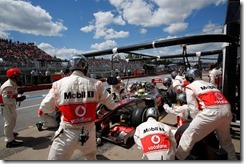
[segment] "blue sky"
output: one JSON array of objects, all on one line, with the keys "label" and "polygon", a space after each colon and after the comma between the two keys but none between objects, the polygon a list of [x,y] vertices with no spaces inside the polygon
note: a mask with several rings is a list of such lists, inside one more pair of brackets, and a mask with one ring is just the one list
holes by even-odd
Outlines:
[{"label": "blue sky", "polygon": [[[160,39],[202,34],[217,34],[223,32],[227,6],[227,0],[24,0],[0,0],[0,37],[22,42],[33,42],[40,48],[50,55],[65,59],[69,59],[72,54],[80,54],[91,51],[98,50],[111,49],[117,47],[150,42]],[[158,48],[144,53],[157,56],[160,55],[178,54],[183,51],[178,46],[174,47]],[[188,52],[193,51],[205,51],[221,49],[221,44],[207,44],[188,47]]]}]

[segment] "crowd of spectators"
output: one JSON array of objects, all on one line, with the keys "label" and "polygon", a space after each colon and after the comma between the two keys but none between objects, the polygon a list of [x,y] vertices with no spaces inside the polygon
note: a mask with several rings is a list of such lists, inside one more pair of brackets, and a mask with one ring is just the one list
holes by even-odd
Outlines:
[{"label": "crowd of spectators", "polygon": [[107,58],[98,58],[91,57],[93,58],[88,58],[90,72],[98,72],[107,70],[109,71],[113,70],[114,71],[118,74],[124,76],[128,75],[129,74],[135,74],[137,75],[143,72],[144,70],[143,68],[144,62],[140,61],[127,62],[126,60],[122,59],[115,59],[112,64],[111,59]]},{"label": "crowd of spectators", "polygon": [[88,58],[89,67],[110,67],[111,65],[111,61],[107,59],[101,58]]},{"label": "crowd of spectators", "polygon": [[34,61],[39,59],[50,60],[52,59],[52,57],[42,50],[37,47],[34,43],[20,43],[19,41],[15,42],[12,42],[12,40],[5,39],[1,39],[0,37],[0,58],[2,58],[4,62],[3,61],[2,66],[8,67],[8,66],[23,67],[30,67],[34,66]]},{"label": "crowd of spectators", "polygon": [[[25,70],[25,74],[30,74],[31,70],[35,69],[39,72],[39,76],[41,74],[45,75],[45,71],[49,68],[50,74],[54,74],[59,71],[66,68],[62,67],[61,60],[48,54],[39,48],[33,43],[22,43],[18,41],[16,42],[9,39],[4,39],[0,38],[0,58],[2,61],[0,65],[0,69],[3,73],[7,69],[11,67],[18,67]],[[111,70],[115,71],[118,75],[122,76],[126,76],[136,74],[143,72],[142,68],[144,63],[140,61],[127,62],[123,59],[113,59],[112,63],[110,58],[96,57],[88,57],[89,67],[89,72],[92,74],[96,74],[101,77],[106,76],[111,72]]]},{"label": "crowd of spectators", "polygon": [[[2,58],[4,62],[3,64],[7,65],[12,64],[10,65],[17,64],[14,66],[19,67],[23,67],[27,66],[29,67],[34,66],[34,61],[37,60],[42,60],[49,61],[53,60],[53,57],[45,52],[39,48],[33,43],[20,43],[19,41],[15,42],[11,40],[5,39],[0,38],[0,58]],[[95,68],[103,67],[107,67],[111,68],[111,59],[102,58],[95,58],[93,57],[88,59],[90,67],[97,67]],[[136,62],[130,63],[131,62],[128,63],[124,60],[120,59],[115,61],[114,62],[113,67],[120,70],[136,68],[138,68],[142,67],[140,63],[134,63]]]}]

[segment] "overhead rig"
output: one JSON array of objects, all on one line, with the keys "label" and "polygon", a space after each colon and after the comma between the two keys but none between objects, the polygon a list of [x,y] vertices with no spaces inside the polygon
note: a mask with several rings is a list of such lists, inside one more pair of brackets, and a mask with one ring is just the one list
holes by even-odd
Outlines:
[{"label": "overhead rig", "polygon": [[147,43],[137,44],[129,46],[119,47],[111,49],[96,51],[86,53],[82,54],[87,57],[102,56],[111,54],[122,53],[135,53],[130,51],[138,51],[142,50],[151,49],[155,48],[172,46],[186,44],[187,46],[190,45],[198,44],[219,42],[232,44],[239,45],[239,38],[223,34],[212,34],[210,35],[200,35],[190,36],[175,38],[160,40],[155,41]]}]

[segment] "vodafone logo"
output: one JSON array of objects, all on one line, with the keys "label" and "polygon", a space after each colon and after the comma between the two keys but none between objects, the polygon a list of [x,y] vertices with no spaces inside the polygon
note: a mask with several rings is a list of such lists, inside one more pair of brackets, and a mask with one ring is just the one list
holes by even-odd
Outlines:
[{"label": "vodafone logo", "polygon": [[159,144],[160,142],[160,137],[157,135],[153,135],[151,138],[151,142],[154,144]]},{"label": "vodafone logo", "polygon": [[220,93],[218,92],[216,92],[214,93],[216,97],[218,100],[222,100],[223,99],[223,95]]},{"label": "vodafone logo", "polygon": [[77,106],[75,110],[75,114],[80,117],[83,117],[86,113],[86,108],[84,106],[80,105],[81,106]]}]

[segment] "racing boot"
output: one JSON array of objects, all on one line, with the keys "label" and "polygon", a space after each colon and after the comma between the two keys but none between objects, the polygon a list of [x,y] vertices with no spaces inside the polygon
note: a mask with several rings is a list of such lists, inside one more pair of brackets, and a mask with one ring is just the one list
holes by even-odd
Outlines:
[{"label": "racing boot", "polygon": [[23,143],[23,141],[18,141],[14,140],[10,142],[9,141],[6,145],[6,148],[9,148],[21,146]]},{"label": "racing boot", "polygon": [[17,137],[19,134],[17,132],[13,132],[14,137]]},{"label": "racing boot", "polygon": [[39,122],[40,123],[36,123],[36,124],[38,131],[43,131],[43,127],[42,129],[43,123]]}]

